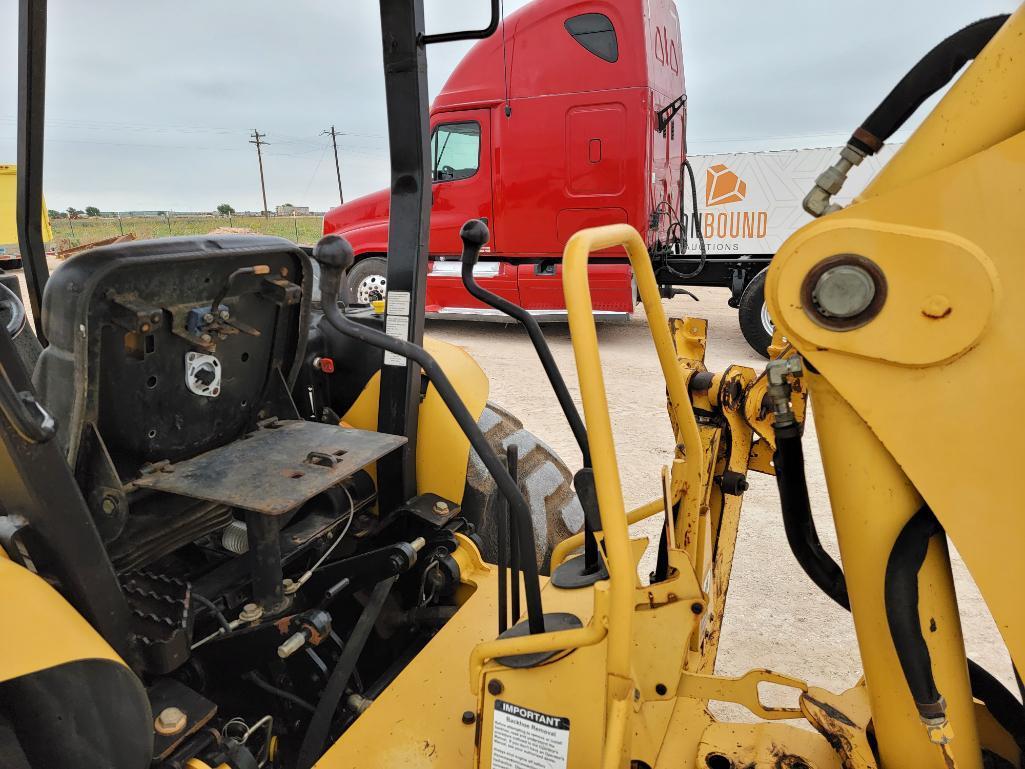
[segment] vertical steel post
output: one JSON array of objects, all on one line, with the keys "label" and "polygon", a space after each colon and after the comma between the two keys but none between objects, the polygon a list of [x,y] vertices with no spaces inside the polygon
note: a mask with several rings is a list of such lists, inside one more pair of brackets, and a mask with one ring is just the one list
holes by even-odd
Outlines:
[{"label": "vertical steel post", "polygon": [[[388,335],[422,345],[430,210],[429,127],[423,0],[380,0],[391,171],[391,192],[388,254],[386,328]],[[407,436],[408,444],[378,462],[379,493],[383,512],[389,510],[417,493],[415,464],[421,377],[420,366],[386,351],[382,368],[378,428],[383,432]]]}]

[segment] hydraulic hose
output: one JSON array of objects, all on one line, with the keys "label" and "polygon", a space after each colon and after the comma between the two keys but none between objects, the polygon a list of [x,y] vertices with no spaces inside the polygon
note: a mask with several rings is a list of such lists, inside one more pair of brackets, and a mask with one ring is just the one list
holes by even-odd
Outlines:
[{"label": "hydraulic hose", "polygon": [[775,475],[780,496],[785,533],[792,551],[799,564],[817,586],[844,609],[850,611],[850,604],[844,574],[841,568],[824,549],[818,536],[812,514],[805,475],[803,449],[799,425],[795,424],[775,428],[776,450],[774,457]]},{"label": "hydraulic hose", "polygon": [[[703,271],[707,262],[707,248],[699,221],[695,227],[699,242],[700,256],[697,266],[689,272],[681,273],[670,265],[668,259],[668,252],[664,252],[660,267],[668,272],[677,280],[685,280],[695,277]],[[685,159],[681,165],[681,182],[685,170],[689,177],[692,205],[692,221],[699,216],[695,175],[689,160]],[[678,224],[684,230],[681,242],[684,244],[683,255],[685,255],[689,227],[683,222],[683,201],[685,197],[685,192],[681,188],[680,206],[681,214],[678,218]]]},{"label": "hydraulic hose", "polygon": [[950,81],[965,64],[977,56],[1009,17],[1007,13],[977,21],[952,34],[933,48],[907,73],[854,133],[848,142],[866,155],[873,155],[900,128],[922,103]]},{"label": "hydraulic hose", "polygon": [[896,538],[887,562],[884,587],[885,607],[889,629],[901,667],[921,718],[926,722],[945,718],[945,703],[937,688],[932,672],[930,653],[923,634],[918,610],[919,602],[919,573],[927,553],[930,539],[943,531],[931,510],[925,504],[907,523]]},{"label": "hydraulic hose", "polygon": [[994,718],[1012,737],[1025,756],[1025,708],[1003,684],[984,668],[972,660],[968,658],[968,670],[973,696],[983,702]]},{"label": "hydraulic hose", "polygon": [[[932,675],[930,655],[922,633],[918,610],[918,575],[926,555],[930,538],[944,531],[928,506],[924,506],[909,521],[896,539],[887,562],[884,595],[888,624],[901,667],[923,720],[942,718],[945,707]],[[799,427],[788,406],[777,410],[774,426],[777,446],[774,462],[787,538],[796,559],[814,583],[839,605],[850,612],[850,603],[843,570],[823,548],[813,521],[807,488]],[[972,695],[982,701],[998,723],[1006,730],[1025,753],[1025,706],[991,674],[971,659],[967,659]]]}]

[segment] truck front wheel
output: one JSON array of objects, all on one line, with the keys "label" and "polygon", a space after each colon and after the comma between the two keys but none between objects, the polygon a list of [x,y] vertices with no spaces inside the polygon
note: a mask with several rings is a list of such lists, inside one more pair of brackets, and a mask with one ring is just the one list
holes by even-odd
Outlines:
[{"label": "truck front wheel", "polygon": [[387,260],[382,257],[369,257],[355,263],[348,272],[347,277],[348,303],[369,304],[374,301],[384,300],[386,295],[387,281]]},{"label": "truck front wheel", "polygon": [[774,326],[767,309],[764,297],[764,290],[767,268],[759,272],[746,287],[741,297],[738,310],[740,328],[746,340],[755,351],[764,357],[768,358],[768,349],[771,343],[774,330]]}]

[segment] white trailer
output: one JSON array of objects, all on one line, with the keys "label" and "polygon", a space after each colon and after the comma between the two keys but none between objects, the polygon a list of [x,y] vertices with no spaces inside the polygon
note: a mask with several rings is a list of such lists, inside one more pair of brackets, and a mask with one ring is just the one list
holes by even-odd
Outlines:
[{"label": "white trailer", "polygon": [[[741,328],[748,342],[763,355],[772,336],[772,324],[764,305],[764,272],[776,251],[791,234],[813,218],[802,209],[803,198],[811,190],[818,175],[837,160],[841,147],[819,148],[687,156],[695,175],[698,205],[697,217],[691,210],[690,189],[685,190],[686,209],[681,222],[687,234],[684,259],[671,259],[659,269],[661,279],[672,285],[725,285],[731,288],[730,306],[738,308]],[[833,201],[845,205],[862,191],[899,145],[888,146],[852,170],[842,191]],[[674,279],[675,275],[688,275],[696,269],[701,254],[699,232],[703,236],[707,258],[702,270],[687,280]]]}]

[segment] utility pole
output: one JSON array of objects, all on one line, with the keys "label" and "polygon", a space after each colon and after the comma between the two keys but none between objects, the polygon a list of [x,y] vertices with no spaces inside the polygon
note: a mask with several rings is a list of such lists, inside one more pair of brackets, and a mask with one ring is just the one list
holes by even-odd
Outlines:
[{"label": "utility pole", "polygon": [[261,147],[270,145],[262,140],[267,134],[261,134],[255,129],[253,129],[252,138],[249,142],[255,145],[257,150],[260,174],[260,179],[263,204],[263,215],[266,219],[269,213],[265,188],[264,173],[262,161],[262,154]]},{"label": "utility pole", "polygon": [[344,204],[344,199],[343,195],[337,145],[336,140],[337,132],[332,124],[330,131],[322,131],[322,135],[330,135],[332,139],[336,169],[336,173],[340,204]]}]

